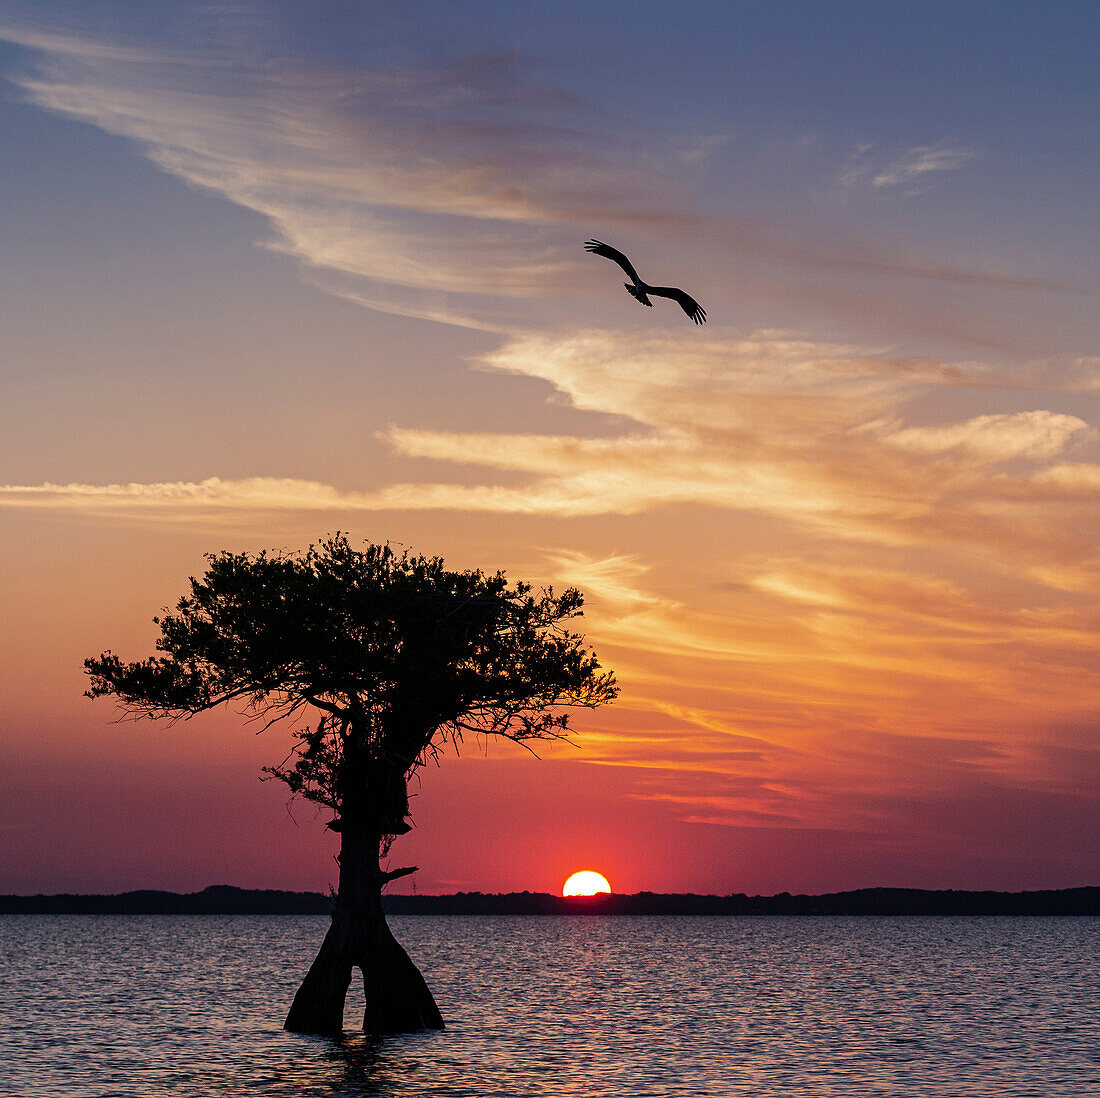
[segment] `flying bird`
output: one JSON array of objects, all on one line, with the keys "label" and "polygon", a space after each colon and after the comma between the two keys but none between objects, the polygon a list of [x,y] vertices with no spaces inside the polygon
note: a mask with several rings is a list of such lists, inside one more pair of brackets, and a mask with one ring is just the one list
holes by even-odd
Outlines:
[{"label": "flying bird", "polygon": [[681,289],[672,287],[651,286],[641,280],[632,264],[622,252],[599,240],[592,239],[585,242],[584,247],[588,251],[611,260],[618,264],[633,282],[624,284],[629,294],[644,306],[652,307],[650,296],[669,298],[677,302],[690,319],[698,325],[706,322],[706,312],[691,296]]}]

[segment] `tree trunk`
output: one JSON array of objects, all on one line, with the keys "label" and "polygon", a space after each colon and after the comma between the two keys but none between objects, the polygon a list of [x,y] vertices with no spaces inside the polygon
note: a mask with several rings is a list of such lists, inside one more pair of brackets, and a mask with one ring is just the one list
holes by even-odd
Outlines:
[{"label": "tree trunk", "polygon": [[363,973],[366,1006],[363,1027],[369,1033],[384,1034],[443,1028],[443,1020],[424,978],[389,930],[381,904],[381,890],[388,878],[379,865],[380,835],[364,831],[344,811],[340,863],[340,882],[331,924],[319,952],[294,999],[283,1028],[293,1032],[329,1034],[342,1032],[344,1005],[354,966]]}]

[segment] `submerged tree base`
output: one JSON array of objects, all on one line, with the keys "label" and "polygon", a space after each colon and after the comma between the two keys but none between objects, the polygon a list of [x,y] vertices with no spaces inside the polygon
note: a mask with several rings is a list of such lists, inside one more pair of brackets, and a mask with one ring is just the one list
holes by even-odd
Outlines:
[{"label": "submerged tree base", "polygon": [[444,1021],[423,976],[390,931],[383,918],[381,922],[374,921],[366,935],[353,933],[334,920],[318,954],[296,995],[283,1027],[292,1033],[333,1034],[342,1032],[345,1001],[355,967],[362,971],[366,1005],[362,1028],[366,1033],[384,1035],[444,1028]]}]

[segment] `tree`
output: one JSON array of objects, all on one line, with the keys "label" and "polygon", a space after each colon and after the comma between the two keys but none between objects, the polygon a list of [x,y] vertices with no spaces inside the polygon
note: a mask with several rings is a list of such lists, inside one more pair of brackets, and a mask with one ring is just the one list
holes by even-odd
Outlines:
[{"label": "tree", "polygon": [[158,655],[128,664],[109,651],[85,661],[92,698],[113,694],[132,715],[155,718],[187,718],[229,702],[269,725],[305,715],[286,760],[264,770],[298,795],[333,811],[329,827],[340,834],[339,882],[330,929],[292,1004],[284,1027],[295,1032],[330,1033],[342,1030],[344,1002],[354,966],[362,971],[366,996],[365,1031],[387,1034],[444,1025],[424,978],[388,929],[380,898],[386,882],[415,871],[415,866],[386,871],[380,866],[394,838],[410,830],[407,783],[420,767],[470,734],[505,737],[522,744],[567,736],[569,708],[596,706],[614,700],[618,688],[580,636],[563,625],[580,615],[583,599],[577,589],[533,591],[527,583],[509,583],[503,573],[447,571],[442,561],[371,544],[360,551],[339,533],[299,554],[208,554],[206,572],[174,608],[159,618]]}]

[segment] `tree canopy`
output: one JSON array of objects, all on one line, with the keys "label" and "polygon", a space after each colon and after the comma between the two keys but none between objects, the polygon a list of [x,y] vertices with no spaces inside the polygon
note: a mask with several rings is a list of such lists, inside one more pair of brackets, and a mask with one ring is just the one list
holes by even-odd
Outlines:
[{"label": "tree canopy", "polygon": [[[528,583],[510,583],[504,574],[447,570],[442,560],[375,544],[358,549],[339,533],[297,555],[264,552],[208,554],[206,571],[170,611],[155,620],[161,629],[156,656],[128,664],[109,651],[84,663],[91,680],[88,696],[115,695],[133,714],[180,719],[234,701],[270,724],[312,708],[321,714],[316,724],[298,731],[296,749],[284,764],[267,770],[304,796],[340,811],[349,756],[354,753],[361,765],[382,764],[405,777],[450,741],[457,747],[466,733],[498,735],[520,742],[566,736],[571,707],[593,707],[615,699],[617,688],[612,673],[602,672],[594,653],[564,624],[580,615],[583,599],[577,589],[534,591]],[[392,814],[386,824],[407,831]]]}]

